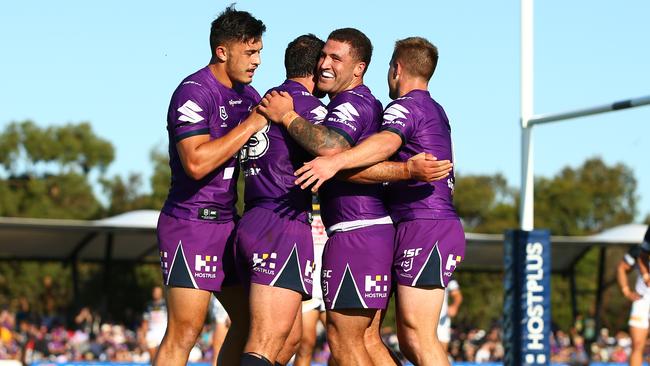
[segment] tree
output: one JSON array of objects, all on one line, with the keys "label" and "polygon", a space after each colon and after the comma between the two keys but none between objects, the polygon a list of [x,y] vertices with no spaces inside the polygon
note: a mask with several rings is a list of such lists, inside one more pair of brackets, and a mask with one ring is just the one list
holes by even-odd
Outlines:
[{"label": "tree", "polygon": [[114,156],[113,146],[108,141],[96,136],[87,122],[42,128],[30,121],[10,123],[0,135],[0,177],[5,176],[0,181],[0,215],[48,218],[69,218],[82,219],[97,218],[102,208],[93,192],[88,177],[89,172],[96,170],[102,173],[112,161]]},{"label": "tree", "polygon": [[535,198],[535,219],[537,227],[549,228],[554,235],[584,235],[599,232],[607,228],[632,222],[636,214],[636,202],[638,198],[636,194],[637,183],[632,170],[621,162],[609,168],[600,158],[596,157],[588,160],[581,166],[575,169],[567,166],[557,175],[551,179],[543,178],[536,179]]},{"label": "tree", "polygon": [[506,230],[517,226],[516,191],[508,186],[505,178],[500,173],[492,176],[486,175],[480,175],[458,176],[455,183],[454,203],[459,216],[464,220],[465,231],[487,233],[502,233]]}]

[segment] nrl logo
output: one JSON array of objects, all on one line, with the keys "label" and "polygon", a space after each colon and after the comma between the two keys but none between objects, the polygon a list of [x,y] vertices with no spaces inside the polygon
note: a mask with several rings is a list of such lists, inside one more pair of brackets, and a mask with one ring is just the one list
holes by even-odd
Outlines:
[{"label": "nrl logo", "polygon": [[228,116],[226,112],[225,106],[220,106],[219,109],[219,114],[221,119],[224,120],[228,119]]},{"label": "nrl logo", "polygon": [[402,269],[406,272],[410,272],[408,271],[412,270],[413,264],[413,258],[410,258],[405,260],[401,262]]}]

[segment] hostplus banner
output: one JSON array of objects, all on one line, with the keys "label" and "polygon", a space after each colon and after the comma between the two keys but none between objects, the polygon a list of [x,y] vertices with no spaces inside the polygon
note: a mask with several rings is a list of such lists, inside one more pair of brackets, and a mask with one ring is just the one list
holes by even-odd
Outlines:
[{"label": "hostplus banner", "polygon": [[551,256],[550,233],[546,230],[523,231],[519,230],[511,230],[506,233],[506,240],[504,250],[505,277],[504,282],[504,346],[506,352],[504,362],[504,366],[513,366],[526,365],[534,366],[541,365],[550,365],[551,305],[550,301],[551,291]]}]

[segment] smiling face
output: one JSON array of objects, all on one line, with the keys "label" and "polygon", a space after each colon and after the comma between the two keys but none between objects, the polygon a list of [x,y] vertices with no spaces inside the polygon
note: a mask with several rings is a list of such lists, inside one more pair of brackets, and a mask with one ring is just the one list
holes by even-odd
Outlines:
[{"label": "smiling face", "polygon": [[352,51],[351,46],[347,43],[329,39],[326,43],[322,51],[317,70],[317,88],[322,91],[327,93],[332,96],[362,83],[363,70],[365,69],[365,63],[357,60]]},{"label": "smiling face", "polygon": [[261,63],[261,52],[263,45],[261,38],[259,39],[253,39],[243,42],[230,42],[223,46],[218,47],[217,52],[225,61],[225,70],[230,80],[234,83],[249,84],[252,82],[255,71]]}]

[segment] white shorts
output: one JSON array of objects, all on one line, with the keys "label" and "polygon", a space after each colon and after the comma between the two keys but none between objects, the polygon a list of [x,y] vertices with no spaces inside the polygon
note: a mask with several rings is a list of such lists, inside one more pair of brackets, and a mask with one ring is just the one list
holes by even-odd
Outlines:
[{"label": "white shorts", "polygon": [[165,329],[163,328],[157,328],[159,329],[155,329],[147,331],[145,339],[146,339],[147,346],[149,349],[156,348],[159,346],[163,338],[165,333]]},{"label": "white shorts", "polygon": [[443,316],[439,321],[437,332],[438,340],[443,343],[449,343],[450,341],[450,331],[451,319],[447,316]]},{"label": "white shorts", "polygon": [[321,312],[325,311],[325,305],[324,301],[320,298],[316,297],[312,297],[312,299],[308,300],[302,302],[302,313],[306,313],[312,310],[317,310]]},{"label": "white shorts", "polygon": [[650,299],[645,297],[640,299],[633,302],[631,307],[630,318],[628,324],[629,326],[642,329],[648,329],[649,325],[650,315]]},{"label": "white shorts", "polygon": [[213,296],[212,299],[212,310],[214,319],[216,323],[227,323],[229,319],[229,316],[226,310],[222,304]]}]

